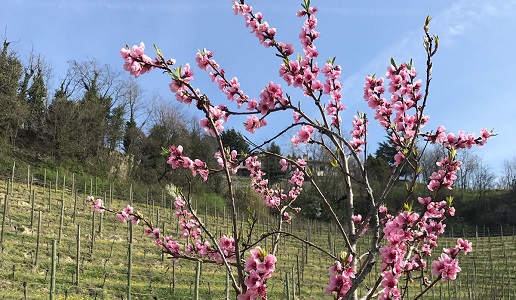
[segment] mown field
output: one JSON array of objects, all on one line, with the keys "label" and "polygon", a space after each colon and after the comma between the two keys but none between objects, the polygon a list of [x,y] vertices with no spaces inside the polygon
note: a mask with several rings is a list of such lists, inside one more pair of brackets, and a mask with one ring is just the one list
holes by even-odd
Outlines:
[{"label": "mown field", "polygon": [[[56,299],[127,299],[128,275],[128,225],[119,223],[114,215],[93,214],[85,200],[85,191],[73,192],[69,182],[66,189],[22,183],[15,183],[7,198],[7,182],[0,182],[0,190],[2,222],[2,247],[0,257],[0,291],[3,299],[50,299],[52,240],[57,240],[55,285]],[[457,281],[439,283],[422,299],[514,299],[516,295],[516,239],[513,228],[496,229],[478,228],[460,229],[456,228],[452,234],[460,237],[464,232],[473,243],[474,251],[461,259],[462,270]],[[151,240],[144,236],[142,227],[133,227],[133,233],[130,295],[132,299],[194,299],[197,262],[185,261],[174,262],[162,256]],[[268,282],[270,299],[287,299],[287,294],[293,299],[333,299],[323,291],[328,283],[328,269],[333,262],[315,249],[304,247],[299,241],[282,237],[278,256],[277,271]],[[337,253],[343,244],[332,224],[296,219],[287,230]],[[178,230],[170,206],[172,198],[164,194],[157,199],[133,199],[134,207],[165,229],[165,234],[176,234]],[[200,269],[199,299],[227,299],[225,270],[217,265],[203,264]],[[230,234],[229,220],[225,211],[206,207],[197,207],[205,222],[214,228],[217,235]],[[124,207],[129,202],[129,190],[126,195],[110,197],[109,191],[97,191],[97,196],[105,199],[109,208],[117,209]],[[254,231],[265,231],[273,221],[263,218]],[[456,240],[448,230],[448,236],[440,243],[442,247],[454,245]],[[416,279],[409,287],[409,295],[415,295],[422,289]],[[372,286],[378,277],[378,265],[368,278],[366,286]],[[242,221],[241,229],[246,231],[246,215],[242,213],[239,217]],[[77,242],[78,224],[80,228],[80,249],[77,257]],[[269,239],[260,245],[266,249],[271,244]],[[234,299],[234,294],[229,290],[229,299]],[[364,240],[363,249],[369,241]]]}]

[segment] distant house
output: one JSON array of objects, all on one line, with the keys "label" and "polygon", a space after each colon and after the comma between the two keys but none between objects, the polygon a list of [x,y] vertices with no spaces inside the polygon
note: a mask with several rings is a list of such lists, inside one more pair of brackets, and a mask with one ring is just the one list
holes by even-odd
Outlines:
[{"label": "distant house", "polygon": [[328,176],[334,173],[335,170],[329,161],[323,160],[314,160],[310,159],[307,155],[304,158],[307,164],[306,165],[307,170],[309,170],[314,177],[319,177]]},{"label": "distant house", "polygon": [[320,177],[327,176],[328,176],[332,168],[331,164],[329,162],[316,160],[308,160],[307,163],[307,169],[311,172],[312,176]]}]

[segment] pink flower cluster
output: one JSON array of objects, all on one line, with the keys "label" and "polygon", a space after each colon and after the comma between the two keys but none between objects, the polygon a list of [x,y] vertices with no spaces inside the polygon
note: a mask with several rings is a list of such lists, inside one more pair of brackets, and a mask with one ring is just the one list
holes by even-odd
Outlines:
[{"label": "pink flower cluster", "polygon": [[252,116],[248,116],[247,118],[247,122],[244,123],[245,129],[250,132],[253,133],[255,133],[256,129],[258,129],[262,127],[267,125],[267,123],[264,117],[260,118],[259,118],[254,115]]},{"label": "pink flower cluster", "polygon": [[291,141],[294,146],[296,146],[300,143],[304,143],[306,144],[309,142],[314,129],[315,128],[310,125],[303,125],[301,129],[301,130],[298,131],[297,135],[292,137]]},{"label": "pink flower cluster", "polygon": [[210,133],[213,137],[217,136],[217,133],[221,133],[224,130],[223,123],[228,121],[229,115],[227,113],[227,109],[224,105],[214,106],[209,105],[208,113],[207,114],[209,118],[204,118],[200,120],[200,124],[206,132]]},{"label": "pink flower cluster", "polygon": [[198,159],[192,160],[188,157],[182,155],[183,147],[180,145],[176,147],[174,146],[170,146],[169,151],[170,151],[170,155],[168,159],[167,163],[171,165],[173,169],[182,168],[186,168],[191,170],[193,176],[199,174],[203,181],[207,180],[209,174],[209,170],[205,162]]},{"label": "pink flower cluster", "polygon": [[199,68],[203,70],[208,71],[212,81],[218,83],[218,88],[227,95],[227,99],[231,101],[236,100],[239,109],[246,101],[247,103],[249,97],[240,89],[240,85],[237,78],[235,77],[228,81],[225,76],[225,69],[219,69],[220,67],[213,58],[213,52],[203,49],[197,53],[195,60],[198,64]]},{"label": "pink flower cluster", "polygon": [[323,85],[320,81],[316,79],[319,74],[319,69],[316,62],[311,62],[313,60],[305,58],[301,60],[290,60],[286,63],[281,64],[279,74],[285,81],[289,86],[292,85],[295,87],[301,88],[307,96],[313,95],[314,92],[321,91],[323,90]]},{"label": "pink flower cluster", "polygon": [[194,79],[194,73],[191,69],[188,63],[183,67],[175,68],[176,73],[172,75],[172,82],[168,85],[171,91],[176,94],[176,99],[178,102],[185,103],[191,105],[193,99],[198,99],[200,96],[200,91],[198,90],[195,91],[195,95],[191,94],[189,87],[189,83]]},{"label": "pink flower cluster", "polygon": [[[239,161],[237,158],[238,154],[236,150],[229,151],[229,149],[224,149],[224,155],[228,163],[228,164],[227,168],[233,173],[231,174],[236,174],[239,168],[240,168]],[[217,151],[214,156],[216,158],[217,162],[220,166],[224,168],[225,167],[223,158],[220,152],[221,151]]]},{"label": "pink flower cluster", "polygon": [[[283,96],[283,91],[280,85],[271,81],[262,91],[260,95],[260,101],[253,99],[249,100],[249,96],[244,93],[241,89],[237,78],[235,77],[228,81],[225,76],[225,70],[220,67],[213,58],[213,53],[205,49],[198,52],[196,58],[198,65],[201,69],[208,70],[210,76],[213,81],[218,83],[218,88],[227,95],[228,100],[236,101],[239,109],[245,103],[247,103],[246,109],[249,111],[255,111],[265,115],[274,110],[279,108],[284,109],[290,106],[289,100]],[[214,107],[210,105],[209,112],[216,126],[215,130],[211,127],[208,118],[201,120],[201,124],[206,130],[214,135],[214,131],[221,132],[223,122],[227,122],[228,118],[227,110],[224,106]],[[247,130],[253,133],[258,129],[267,124],[264,117],[260,118],[253,116],[249,116],[245,126]]]},{"label": "pink flower cluster", "polygon": [[[446,226],[443,222],[447,216],[453,216],[455,211],[450,202],[444,201],[434,202],[431,197],[419,197],[418,202],[423,206],[424,210],[422,214],[405,210],[399,212],[397,216],[386,215],[382,220],[384,227],[383,232],[388,243],[380,249],[382,275],[383,279],[381,284],[384,288],[381,292],[379,299],[401,299],[401,292],[397,281],[403,274],[418,270],[424,270],[426,266],[425,256],[431,256],[433,248],[437,247],[437,238],[443,234]],[[453,261],[459,250],[464,250],[464,254],[471,251],[471,244],[460,239],[457,247],[445,250],[446,254],[433,264],[434,268],[433,272],[446,272],[446,279],[456,279],[453,275],[460,271],[457,264]]]},{"label": "pink flower cluster", "polygon": [[352,285],[355,275],[351,266],[350,265],[353,257],[350,253],[347,258],[343,265],[340,261],[335,261],[334,265],[329,268],[330,280],[329,284],[325,291],[328,294],[333,294],[335,299],[340,300],[348,292]]},{"label": "pink flower cluster", "polygon": [[259,40],[260,44],[263,44],[266,48],[275,45],[274,37],[276,33],[276,28],[271,28],[267,22],[263,21],[263,17],[262,13],[258,12],[253,15],[252,6],[246,4],[242,4],[237,1],[233,1],[233,8],[235,15],[240,14],[244,16],[246,23],[246,27],[251,27],[251,33],[254,33]]},{"label": "pink flower cluster", "polygon": [[[299,166],[295,168],[289,181],[293,185],[287,194],[281,189],[273,189],[268,187],[268,180],[263,178],[265,174],[261,169],[261,162],[259,161],[257,156],[249,156],[245,162],[246,168],[250,171],[251,181],[251,186],[255,189],[256,193],[262,195],[263,198],[267,206],[276,208],[281,211],[281,205],[288,206],[298,197],[302,190],[302,186],[304,181],[304,174],[301,169],[305,167],[306,163],[304,160],[300,159],[295,163]],[[287,170],[288,166],[287,160],[279,161],[282,166],[282,170]]]},{"label": "pink flower cluster", "polygon": [[447,134],[445,129],[443,126],[439,126],[436,131],[436,133],[428,133],[424,134],[426,140],[432,143],[437,143],[441,144],[450,150],[450,155],[437,163],[438,166],[442,168],[437,171],[432,173],[428,187],[429,191],[433,191],[443,187],[450,189],[457,178],[456,174],[459,170],[461,165],[460,161],[455,160],[454,153],[455,149],[463,149],[465,148],[470,149],[473,145],[483,146],[491,136],[495,135],[485,129],[481,129],[480,137],[476,138],[474,134],[466,134],[462,131],[460,131],[457,137],[452,133]]},{"label": "pink flower cluster", "polygon": [[267,254],[267,252],[259,247],[257,247],[250,251],[251,257],[246,260],[245,265],[245,270],[248,275],[244,282],[244,283],[247,288],[246,292],[237,296],[237,300],[251,300],[259,298],[267,299],[267,288],[265,281],[270,278],[275,270],[275,265],[277,260],[275,256],[271,254]]},{"label": "pink flower cluster", "polygon": [[139,224],[141,217],[137,214],[134,211],[133,207],[129,205],[127,205],[123,210],[116,214],[120,222],[123,222],[130,221],[135,225]]},{"label": "pink flower cluster", "polygon": [[432,262],[433,269],[432,270],[432,274],[437,275],[441,275],[441,280],[455,280],[458,272],[462,271],[461,270],[458,259],[455,258],[462,250],[465,255],[472,251],[471,243],[466,240],[459,238],[457,241],[457,245],[453,248],[444,249],[444,253],[442,253],[438,259]]},{"label": "pink flower cluster", "polygon": [[311,67],[306,65],[306,60],[301,61],[295,60],[290,60],[287,64],[283,63],[280,67],[279,74],[289,86],[293,84],[294,87],[303,87],[303,83],[308,82],[306,83],[310,82],[314,79],[312,78],[313,74],[311,71],[307,72],[307,76],[305,78],[304,74],[306,69]]},{"label": "pink flower cluster", "polygon": [[353,126],[353,130],[350,132],[353,139],[349,142],[353,150],[359,153],[363,151],[362,147],[365,143],[364,136],[365,138],[366,132],[366,126],[368,122],[364,117],[360,118],[356,116],[355,115],[352,122]]},{"label": "pink flower cluster", "polygon": [[265,115],[277,109],[285,109],[290,107],[290,102],[287,98],[283,97],[283,91],[280,85],[270,81],[268,85],[263,89],[260,95],[260,101],[255,99],[249,100],[246,109],[250,111],[256,111],[264,115],[263,117],[259,118],[253,115],[247,117],[247,122],[244,123],[246,130],[253,133],[258,129],[262,127],[267,125],[265,118]]},{"label": "pink flower cluster", "polygon": [[144,54],[145,46],[142,41],[139,46],[133,45],[130,49],[128,46],[120,49],[120,53],[125,62],[123,68],[136,78],[140,75],[148,72],[154,68],[154,63],[151,58]]},{"label": "pink flower cluster", "polygon": [[161,247],[164,252],[175,258],[182,256],[185,253],[194,257],[206,257],[218,263],[223,263],[224,259],[228,260],[234,259],[235,253],[235,242],[233,237],[222,236],[219,241],[218,247],[224,256],[223,258],[219,251],[208,242],[203,240],[202,231],[199,222],[195,219],[194,215],[185,209],[186,203],[181,197],[177,197],[174,203],[176,210],[176,214],[181,232],[181,237],[188,241],[183,253],[182,249],[182,244],[175,240],[173,236],[162,237],[158,228],[145,228],[145,233],[152,236],[155,240],[156,246]]},{"label": "pink flower cluster", "polygon": [[444,126],[439,126],[435,133],[428,133],[424,134],[426,140],[435,143],[441,144],[450,150],[450,155],[437,163],[438,166],[442,168],[437,171],[432,173],[430,177],[430,181],[427,188],[432,191],[436,190],[442,187],[450,189],[457,178],[456,173],[460,168],[462,162],[455,160],[454,153],[456,149],[469,149],[475,145],[478,146],[483,146],[490,137],[494,136],[494,134],[485,129],[480,129],[480,137],[476,138],[474,134],[466,134],[460,130],[457,137],[452,133],[446,133]]},{"label": "pink flower cluster", "polygon": [[262,44],[267,47],[275,46],[280,52],[284,56],[288,56],[294,53],[293,45],[280,42],[276,42],[274,39],[276,33],[276,29],[270,27],[268,23],[263,21],[263,17],[262,13],[258,12],[254,14],[252,10],[252,6],[245,4],[240,3],[237,1],[233,1],[233,8],[235,15],[240,14],[245,18],[246,23],[246,27],[251,27],[251,33],[254,33],[259,40],[261,45]]},{"label": "pink flower cluster", "polygon": [[[396,217],[388,216],[389,221],[387,221],[383,230],[385,236],[388,244],[380,248],[382,262],[381,266],[383,279],[381,284],[384,288],[382,291],[379,299],[400,299],[400,291],[398,287],[398,278],[406,271],[407,263],[405,258],[408,250],[408,245],[413,242],[415,233],[412,229],[416,224],[419,219],[419,214],[402,210]],[[416,253],[410,267],[413,271],[412,263],[421,268],[420,263],[425,263],[420,261],[419,257]]]},{"label": "pink flower cluster", "polygon": [[388,91],[391,93],[390,102],[381,96],[385,93],[384,81],[383,78],[376,79],[373,75],[366,77],[366,82],[364,86],[364,98],[368,104],[375,112],[374,119],[378,120],[379,124],[386,129],[391,131],[391,137],[399,152],[396,158],[396,165],[400,164],[404,157],[402,150],[409,146],[413,138],[417,136],[430,117],[420,115],[420,108],[417,104],[423,97],[421,92],[422,80],[416,80],[417,73],[416,69],[409,64],[401,64],[398,68],[394,63],[387,68],[386,78],[390,80]]},{"label": "pink flower cluster", "polygon": [[[208,242],[203,239],[202,232],[199,222],[195,219],[194,215],[185,209],[186,202],[179,197],[178,197],[174,203],[176,210],[176,215],[183,238],[188,240],[185,252],[190,255],[202,257],[206,257],[218,263],[223,263],[225,258],[226,260],[230,260],[234,258],[235,244],[233,237],[222,236],[219,241],[219,249],[223,252],[224,258],[221,255],[219,251]],[[178,250],[180,244],[176,242],[171,243],[173,237],[168,237],[164,239],[176,248],[170,249],[166,244],[164,250],[168,253],[172,254],[176,253],[181,254]]]},{"label": "pink flower cluster", "polygon": [[[239,109],[244,103],[248,103],[247,110],[257,110],[256,104],[257,100],[253,99],[249,102],[249,96],[244,93],[240,88],[240,85],[237,78],[235,77],[228,81],[225,76],[225,70],[220,68],[220,67],[213,58],[213,53],[205,49],[198,52],[196,58],[199,68],[208,71],[213,82],[217,82],[220,90],[226,94],[228,100],[232,101],[236,101]],[[209,114],[215,124],[215,130],[212,127],[207,118],[202,120],[201,121],[201,125],[214,136],[216,131],[220,133],[223,129],[222,124],[228,120],[229,115],[225,106],[219,104],[219,107],[215,107],[208,103],[210,105]],[[266,124],[265,120],[258,122],[252,118],[247,124],[248,124],[246,129],[254,133],[254,130]],[[257,119],[254,115],[253,117]]]},{"label": "pink flower cluster", "polygon": [[288,107],[290,104],[289,100],[283,97],[283,91],[280,85],[270,81],[268,85],[263,89],[260,95],[260,100],[256,108],[262,115],[266,115],[269,111],[274,110],[277,106],[284,108]]},{"label": "pink flower cluster", "polygon": [[95,201],[93,196],[88,196],[87,199],[87,201],[91,202],[95,202],[94,203],[92,207],[92,210],[98,212],[104,211],[105,209],[103,202],[101,199],[96,199]]},{"label": "pink flower cluster", "polygon": [[473,145],[482,146],[487,142],[488,138],[494,136],[493,132],[486,129],[480,129],[480,137],[476,138],[475,134],[466,134],[462,131],[459,131],[458,136],[456,136],[452,133],[446,133],[446,130],[444,126],[439,126],[437,129],[435,134],[430,133],[426,133],[425,136],[426,140],[435,143],[441,144],[449,149],[470,149]]},{"label": "pink flower cluster", "polygon": [[458,272],[462,270],[459,266],[459,260],[451,258],[448,254],[442,253],[438,259],[438,260],[432,262],[433,269],[431,274],[438,275],[442,275],[442,279],[443,281],[447,279],[450,280],[455,280]]},{"label": "pink flower cluster", "polygon": [[298,17],[307,17],[304,23],[300,34],[299,35],[300,40],[303,47],[303,51],[306,58],[311,59],[318,57],[318,52],[313,42],[319,37],[320,33],[314,29],[317,27],[317,19],[315,18],[315,14],[318,10],[316,7],[303,6],[304,10],[298,11],[297,14]]},{"label": "pink flower cluster", "polygon": [[436,190],[442,187],[446,188],[451,189],[454,182],[457,178],[456,174],[459,170],[462,163],[454,159],[450,159],[450,157],[447,157],[435,164],[443,169],[441,169],[431,174],[429,183],[427,186],[430,191]]},{"label": "pink flower cluster", "polygon": [[342,85],[339,80],[341,73],[341,65],[335,65],[333,60],[327,62],[321,71],[324,75],[326,79],[323,88],[323,93],[331,96],[331,98],[326,106],[326,111],[327,115],[331,116],[331,125],[336,128],[340,127],[340,123],[342,122],[339,112],[343,111],[347,108],[341,103],[342,93]]}]

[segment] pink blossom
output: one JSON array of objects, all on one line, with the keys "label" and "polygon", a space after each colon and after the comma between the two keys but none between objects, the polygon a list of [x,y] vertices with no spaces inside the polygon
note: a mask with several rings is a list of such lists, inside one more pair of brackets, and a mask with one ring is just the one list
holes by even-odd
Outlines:
[{"label": "pink blossom", "polygon": [[223,120],[219,120],[213,121],[214,126],[212,124],[208,118],[204,118],[199,121],[199,122],[206,132],[210,133],[211,135],[215,137],[217,134],[218,133],[222,132],[224,128],[222,125],[224,121]]},{"label": "pink blossom", "polygon": [[293,113],[294,123],[298,123],[300,120],[301,116],[298,112],[294,111]]},{"label": "pink blossom", "polygon": [[345,295],[351,287],[355,274],[353,273],[353,269],[349,265],[353,256],[349,255],[345,265],[342,265],[340,261],[335,261],[333,266],[329,268],[330,277],[330,281],[325,291],[326,293],[334,295],[336,299],[341,299],[341,297]]},{"label": "pink blossom", "polygon": [[264,118],[260,119],[254,115],[250,117],[247,117],[247,121],[248,122],[244,123],[246,130],[252,133],[256,132],[255,131],[263,126],[266,126],[267,124]]},{"label": "pink blossom", "polygon": [[122,210],[126,213],[129,214],[133,214],[133,207],[129,205],[128,205]]},{"label": "pink blossom", "polygon": [[359,213],[358,215],[354,215],[352,216],[353,222],[358,223],[360,223],[362,221],[362,217]]},{"label": "pink blossom", "polygon": [[134,45],[130,48],[124,48],[120,49],[120,53],[125,62],[123,66],[124,70],[128,71],[132,75],[136,77],[140,75],[148,72],[154,68],[155,64],[153,63],[151,58],[144,54],[145,46],[142,41],[139,46]]},{"label": "pink blossom", "polygon": [[386,213],[387,211],[387,207],[385,205],[381,205],[379,208],[379,212],[382,213]]},{"label": "pink blossom", "polygon": [[463,250],[464,254],[466,254],[472,251],[472,243],[471,243],[466,240],[464,240],[460,238],[458,238],[457,243],[459,245],[457,245],[459,249]]},{"label": "pink blossom", "polygon": [[282,222],[284,222],[288,224],[292,224],[291,223],[292,216],[287,212],[284,212],[283,214],[283,218]]},{"label": "pink blossom", "polygon": [[129,219],[129,215],[124,211],[120,211],[122,212],[116,214],[120,222],[125,222]]},{"label": "pink blossom", "polygon": [[404,154],[402,152],[398,152],[395,156],[395,161],[394,165],[397,166],[401,164],[405,158]]},{"label": "pink blossom", "polygon": [[313,134],[314,129],[312,126],[308,125],[303,125],[301,130],[298,131],[297,136],[294,136],[291,140],[293,144],[297,146],[299,143],[303,143],[307,144],[311,137],[312,132]]},{"label": "pink blossom", "polygon": [[245,294],[238,295],[237,299],[241,300],[244,299],[255,299],[259,297],[267,299],[265,280],[271,277],[273,272],[275,271],[275,264],[277,260],[275,256],[271,254],[266,254],[266,252],[259,247],[257,247],[250,251],[251,255],[245,262],[245,270],[247,274],[247,279],[243,280],[248,290]]},{"label": "pink blossom", "polygon": [[397,286],[398,282],[397,277],[394,276],[392,272],[383,272],[382,275],[384,279],[382,281],[382,285],[385,287],[391,288],[395,288]]},{"label": "pink blossom", "polygon": [[181,197],[177,197],[175,201],[174,200],[174,205],[176,209],[180,209],[184,207],[186,203]]},{"label": "pink blossom", "polygon": [[288,169],[289,164],[286,160],[282,158],[281,160],[280,158],[280,163],[282,167],[281,170],[282,171],[284,172],[285,171]]},{"label": "pink blossom", "polygon": [[100,199],[97,199],[92,207],[92,210],[98,212],[103,211],[105,209],[103,203],[104,202]]},{"label": "pink blossom", "polygon": [[456,280],[457,273],[461,271],[461,269],[459,266],[458,260],[451,258],[447,253],[442,253],[438,260],[432,262],[433,269],[432,270],[432,274],[437,275],[442,275],[442,281],[447,279],[452,280]]}]

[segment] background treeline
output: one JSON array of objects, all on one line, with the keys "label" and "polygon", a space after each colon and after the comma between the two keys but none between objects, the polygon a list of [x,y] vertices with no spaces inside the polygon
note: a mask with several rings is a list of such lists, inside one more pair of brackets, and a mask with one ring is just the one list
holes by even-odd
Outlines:
[{"label": "background treeline", "polygon": [[188,155],[206,160],[214,146],[213,141],[205,135],[195,119],[185,113],[171,101],[167,102],[158,95],[146,96],[134,78],[125,77],[110,66],[101,64],[94,60],[82,61],[69,61],[69,66],[66,74],[59,74],[57,89],[51,89],[49,85],[52,67],[40,57],[33,54],[24,62],[12,48],[10,42],[4,41],[0,57],[0,126],[2,151],[16,152],[20,155],[25,155],[35,163],[42,162],[67,166],[97,176],[127,180],[132,179],[148,183],[152,183],[169,179],[172,175],[162,154],[163,149],[172,144],[181,144],[188,149]]},{"label": "background treeline", "polygon": [[[174,101],[156,94],[148,96],[133,78],[123,75],[118,69],[94,60],[70,61],[66,74],[52,74],[52,66],[39,55],[32,53],[30,57],[20,58],[10,42],[4,39],[0,55],[0,148],[2,176],[9,176],[13,159],[34,166],[51,170],[65,169],[86,178],[90,176],[122,184],[134,183],[136,187],[162,189],[168,182],[183,187],[188,181],[188,171],[171,171],[162,150],[173,144],[184,145],[189,157],[198,158],[216,167],[213,155],[217,148],[214,139],[207,135],[194,116],[187,113]],[[463,164],[453,194],[457,209],[457,217],[452,221],[483,225],[516,225],[516,156],[506,160],[501,174],[497,174],[477,155],[471,152],[458,152]],[[327,193],[329,198],[337,204],[345,196],[343,183],[331,170],[330,159],[317,147],[311,146],[298,153],[273,143],[262,149],[275,153],[288,154],[293,157],[307,157],[316,180]],[[379,193],[388,178],[394,161],[395,149],[387,143],[380,143],[375,153],[368,154],[367,168],[374,186]],[[304,215],[311,218],[327,219],[327,211],[307,183],[298,201]],[[426,182],[436,167],[435,162],[445,155],[444,149],[427,147],[420,161],[424,171],[417,179],[419,194],[424,196]],[[405,190],[405,181],[413,179],[407,169],[387,199],[387,206],[396,208],[413,199]],[[267,212],[249,189],[245,176],[236,181],[238,194],[243,210],[252,202],[253,208]],[[224,198],[224,180],[218,176],[211,176],[206,185],[195,181],[194,191],[200,194],[217,194]],[[277,184],[287,184],[288,178],[274,159],[267,159],[262,163],[269,180]],[[249,147],[242,135],[233,128],[222,133],[226,144],[240,152],[249,152]],[[360,211],[367,212],[365,194],[357,190],[355,207]],[[51,88],[51,78],[60,78]]]}]

